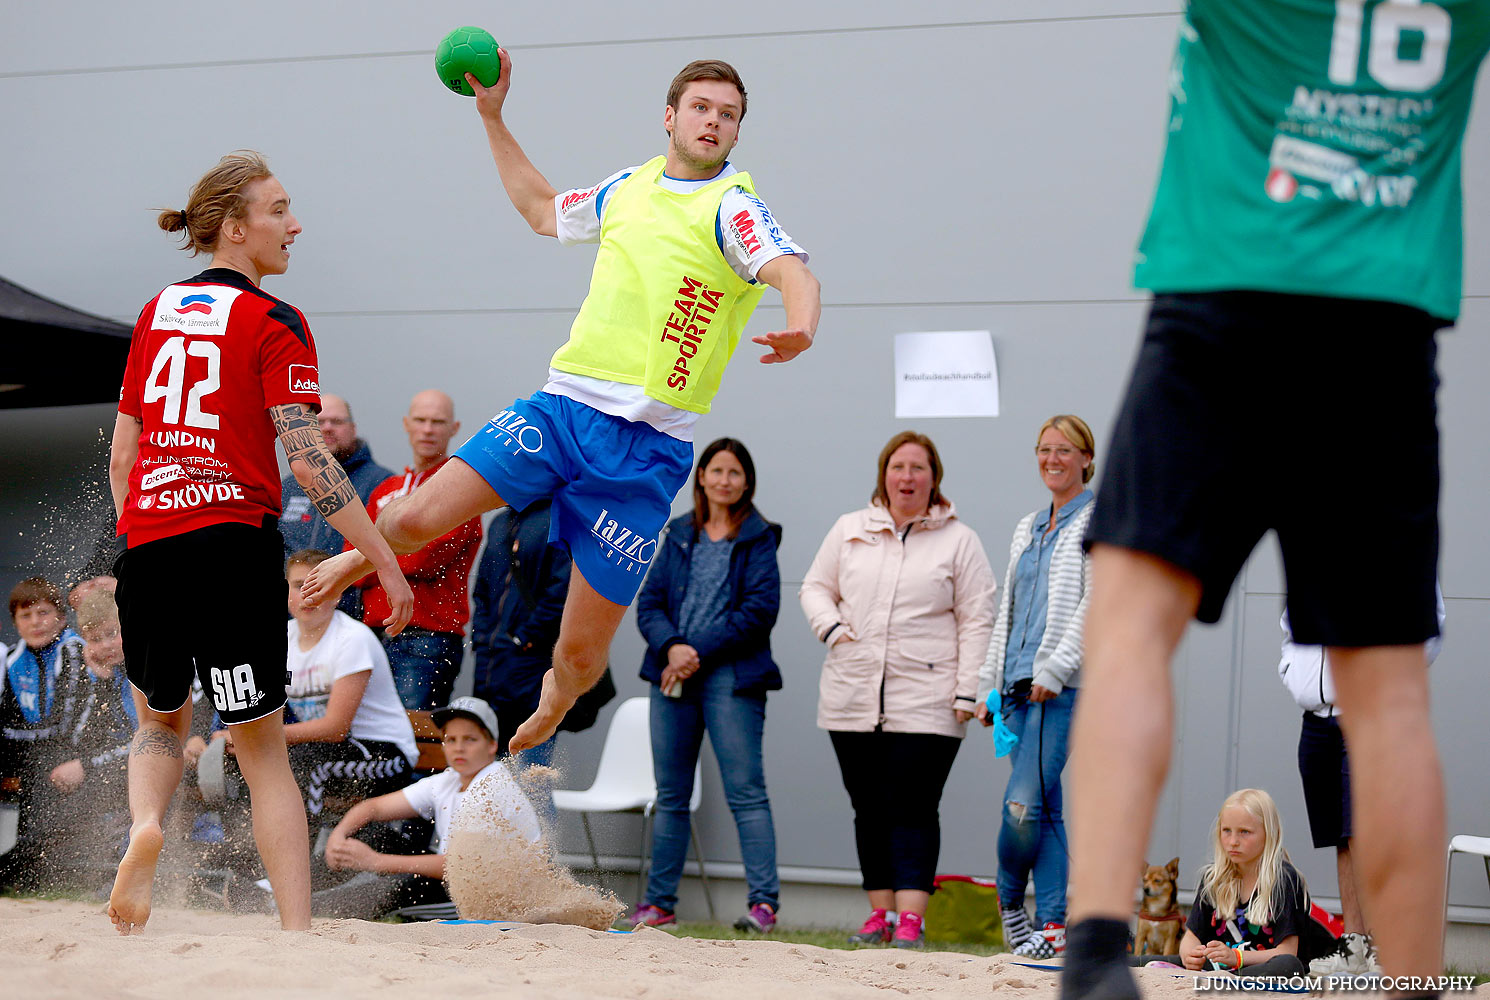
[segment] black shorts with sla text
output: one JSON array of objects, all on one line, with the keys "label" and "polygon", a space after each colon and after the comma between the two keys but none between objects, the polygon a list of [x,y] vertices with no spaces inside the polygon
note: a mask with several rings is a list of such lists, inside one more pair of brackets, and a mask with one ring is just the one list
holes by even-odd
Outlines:
[{"label": "black shorts with sla text", "polygon": [[1197,577],[1203,589],[1196,617],[1203,622],[1218,621],[1233,581],[1266,531],[1278,535],[1287,583],[1289,617],[1297,643],[1344,646],[1406,645],[1422,642],[1438,633],[1434,590],[1438,552],[1439,455],[1436,416],[1436,330],[1445,324],[1419,310],[1391,303],[1257,292],[1156,295],[1136,362],[1114,429],[1087,543],[1106,543],[1156,556]]},{"label": "black shorts with sla text", "polygon": [[246,723],[278,712],[286,702],[287,664],[287,587],[283,564],[283,542],[275,519],[267,516],[262,526],[231,523],[213,525],[126,549],[115,564],[116,592],[127,675],[132,685],[143,693],[151,709],[168,714],[189,703],[192,677],[195,672],[224,724]]}]

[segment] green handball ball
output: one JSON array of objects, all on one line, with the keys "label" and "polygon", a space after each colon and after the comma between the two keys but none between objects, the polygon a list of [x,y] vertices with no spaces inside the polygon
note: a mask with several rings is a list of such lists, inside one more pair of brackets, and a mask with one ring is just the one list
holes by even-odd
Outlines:
[{"label": "green handball ball", "polygon": [[435,54],[435,66],[441,82],[453,92],[472,98],[476,95],[464,78],[464,74],[469,72],[486,87],[496,85],[500,75],[500,64],[497,41],[490,33],[479,27],[467,26],[454,29],[441,40]]}]

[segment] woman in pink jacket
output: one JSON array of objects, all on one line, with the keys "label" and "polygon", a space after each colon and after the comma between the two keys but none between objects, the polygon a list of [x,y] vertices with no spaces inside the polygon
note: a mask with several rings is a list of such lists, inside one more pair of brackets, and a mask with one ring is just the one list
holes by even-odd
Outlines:
[{"label": "woman in pink jacket", "polygon": [[854,810],[856,847],[872,914],[851,941],[917,948],[924,944],[923,916],[933,883],[940,843],[938,804],[967,723],[974,713],[979,674],[990,638],[995,581],[977,533],[957,519],[952,503],[941,494],[942,465],[934,444],[927,436],[906,430],[892,437],[879,456],[877,480],[870,507],[840,516],[821,545],[801,589],[801,604],[815,634],[829,646],[820,681],[818,726],[828,730]]}]

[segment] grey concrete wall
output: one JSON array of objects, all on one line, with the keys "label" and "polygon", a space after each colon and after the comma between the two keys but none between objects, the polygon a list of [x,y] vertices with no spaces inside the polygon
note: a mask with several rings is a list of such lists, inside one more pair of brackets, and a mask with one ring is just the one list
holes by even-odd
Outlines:
[{"label": "grey concrete wall", "polygon": [[[947,491],[982,538],[1001,579],[1012,525],[1045,498],[1030,455],[1039,421],[1060,410],[1084,414],[1104,443],[1145,311],[1128,278],[1163,139],[1166,73],[1179,0],[1027,0],[837,4],[762,0],[737,17],[670,0],[643,7],[372,3],[357,8],[270,0],[242,8],[151,1],[127,6],[9,5],[0,37],[0,133],[10,137],[0,167],[0,274],[53,298],[128,322],[156,289],[195,268],[154,227],[151,208],[181,205],[188,187],[224,150],[249,145],[269,155],[305,228],[290,273],[267,287],[306,310],[321,349],[323,386],[349,397],[378,459],[395,466],[408,454],[397,420],[413,391],[436,385],[452,393],[469,432],[514,396],[536,390],[583,294],[593,253],[533,237],[503,196],[471,103],[441,91],[432,69],[432,47],[456,23],[487,24],[516,58],[509,121],[533,160],[557,187],[584,185],[663,150],[662,97],[674,71],[695,56],[721,56],[741,68],[752,98],[736,155],[787,230],[811,251],[826,303],[817,347],[795,364],[766,368],[742,347],[699,441],[729,433],[748,442],[760,468],[759,508],[782,525],[783,615],[773,638],[787,687],[769,701],[767,764],[783,865],[850,872],[855,866],[849,809],[825,735],[813,726],[821,651],[797,612],[795,589],[833,517],[866,501],[880,444],[906,424],[893,418],[892,335],[909,330],[991,329],[999,358],[1003,412],[997,419],[919,421],[943,449]],[[1299,720],[1274,674],[1281,581],[1274,552],[1264,548],[1249,567],[1220,626],[1191,633],[1176,668],[1182,723],[1150,857],[1181,855],[1188,885],[1206,853],[1207,828],[1224,793],[1244,783],[1270,787],[1282,805],[1291,848],[1318,895],[1335,893],[1332,858],[1310,849],[1293,755]],[[1478,384],[1488,365],[1490,221],[1480,177],[1490,156],[1490,113],[1482,99],[1468,138],[1467,295],[1461,329],[1443,337],[1444,567],[1451,634],[1433,674],[1455,832],[1490,831],[1490,803],[1475,747],[1485,704],[1480,651],[1490,634],[1490,549],[1476,508],[1490,483],[1490,459],[1477,439],[1490,411]],[[0,569],[25,566],[38,511],[100,474],[96,429],[109,423],[107,408],[0,415],[4,462]],[[943,871],[991,872],[1005,766],[978,730],[961,753],[943,803]],[[1301,429],[1299,483],[1322,504],[1349,501],[1349,470],[1330,467],[1326,435]],[[737,860],[734,832],[710,764],[701,822],[710,855]],[[622,696],[639,694],[640,640],[629,617],[611,651]],[[602,735],[566,738],[570,783],[589,782]],[[1466,864],[1454,889],[1455,904],[1490,906],[1484,881]],[[600,823],[604,854],[634,853],[634,824]],[[746,334],[772,329],[783,313],[770,294]],[[582,849],[577,826],[564,827],[564,850]]]}]

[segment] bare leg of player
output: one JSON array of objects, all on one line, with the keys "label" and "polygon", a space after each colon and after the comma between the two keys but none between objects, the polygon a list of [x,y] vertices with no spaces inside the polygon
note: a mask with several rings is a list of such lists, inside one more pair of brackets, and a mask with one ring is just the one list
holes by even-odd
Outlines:
[{"label": "bare leg of player", "polygon": [[167,807],[182,777],[184,764],[182,747],[191,721],[191,702],[173,713],[161,713],[151,710],[138,690],[133,693],[140,724],[132,741],[128,769],[128,796],[132,822],[128,849],[120,862],[110,896],[108,914],[120,934],[140,933],[150,917],[154,875],[163,843],[162,823]]},{"label": "bare leg of player", "polygon": [[1446,826],[1443,777],[1430,720],[1426,654],[1422,645],[1363,648],[1331,648],[1329,652],[1352,774],[1351,787],[1354,818],[1351,852],[1364,911],[1370,916],[1383,970],[1389,976],[1437,976],[1442,972]]},{"label": "bare leg of player", "polygon": [[[410,494],[392,501],[377,515],[376,526],[396,553],[412,553],[471,518],[507,504],[483,478],[459,458],[448,462]],[[329,599],[333,600],[345,589],[371,572],[373,566],[354,548],[321,563],[308,574],[303,592],[308,604],[313,606]]]},{"label": "bare leg of player", "polygon": [[[1092,917],[1122,923],[1122,938],[1114,955],[1093,956],[1111,964],[1122,955],[1136,885],[1160,793],[1169,766],[1173,728],[1173,696],[1170,679],[1171,658],[1198,604],[1201,589],[1196,578],[1153,556],[1101,544],[1092,550],[1092,598],[1087,620],[1082,685],[1072,729],[1070,765],[1071,795],[1067,805],[1071,846],[1070,927]],[[1136,996],[1128,969],[1122,965],[1119,982],[1086,982],[1085,973],[1100,966],[1081,967],[1084,944],[1077,941],[1068,940],[1067,972],[1062,985],[1062,996]]]},{"label": "bare leg of player", "polygon": [[309,845],[304,803],[289,764],[281,712],[261,719],[230,726],[235,755],[250,792],[254,837],[274,894],[283,930],[307,930],[310,925],[310,888]]},{"label": "bare leg of player", "polygon": [[564,716],[579,697],[600,679],[607,665],[610,644],[627,608],[601,596],[587,581],[577,566],[572,566],[569,587],[551,668],[544,674],[539,707],[517,730],[508,744],[512,754],[539,745],[553,735]]},{"label": "bare leg of player", "polygon": [[1337,882],[1340,892],[1342,922],[1347,933],[1369,933],[1369,929],[1359,897],[1358,882],[1348,840],[1345,846],[1337,848]]}]

